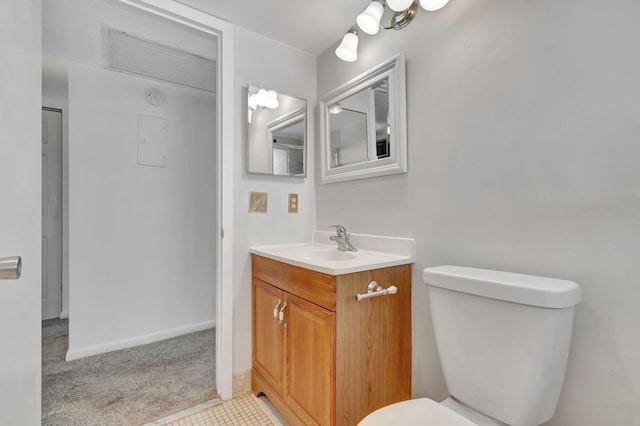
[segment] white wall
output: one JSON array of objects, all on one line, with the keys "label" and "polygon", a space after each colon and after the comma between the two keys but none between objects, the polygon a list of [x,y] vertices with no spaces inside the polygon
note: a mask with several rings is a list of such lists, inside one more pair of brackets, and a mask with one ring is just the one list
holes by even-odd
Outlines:
[{"label": "white wall", "polygon": [[[215,318],[215,217],[216,195],[215,96],[210,93],[81,64],[72,64],[69,75],[70,113],[69,175],[70,257],[70,325],[69,358],[130,346],[213,326]],[[138,114],[166,118],[168,129],[166,167],[138,166]],[[167,94],[163,106],[150,106],[144,96],[148,88],[157,88]]]},{"label": "white wall", "polygon": [[[314,151],[316,142],[314,120],[317,101],[316,90],[316,58],[300,51],[237,26],[234,33],[235,87],[235,162],[234,189],[235,193],[234,214],[235,239],[234,246],[234,372],[243,372],[251,368],[251,266],[249,249],[252,245],[310,241],[312,232],[315,228],[315,190],[314,186],[315,166]],[[245,165],[246,111],[246,87],[250,84],[268,88],[297,97],[307,99],[309,108],[308,133],[308,178],[280,177],[247,174]],[[268,214],[248,214],[249,191],[268,192]],[[299,214],[287,213],[287,193],[299,193]]]},{"label": "white wall", "polygon": [[332,223],[343,223],[353,232],[414,237],[417,243],[417,260],[413,270],[413,395],[443,399],[446,391],[434,343],[426,286],[421,281],[422,268],[445,263],[505,270],[574,280],[582,286],[583,302],[577,306],[571,352],[565,382],[556,415],[549,425],[636,425],[640,416],[640,345],[638,338],[640,289],[638,285],[640,242],[640,117],[640,59],[634,54],[640,34],[640,3],[624,0],[605,6],[593,0],[452,0],[446,8],[431,15],[421,10],[415,21],[402,31],[386,31],[375,37],[361,35],[358,62],[350,64],[337,60],[331,47],[318,58],[318,92],[320,96],[402,50],[406,54],[409,174],[316,186],[318,230]]},{"label": "white wall", "polygon": [[42,83],[43,97],[43,105],[63,109],[63,302],[63,314],[68,315],[68,284],[69,280],[68,233],[69,226],[68,207],[68,176],[66,172],[68,168],[68,62],[75,61],[102,67],[105,63],[102,34],[103,24],[135,35],[171,46],[184,49],[203,56],[215,59],[217,50],[215,38],[193,29],[168,21],[162,20],[112,2],[95,0],[49,0],[42,3],[43,75]]}]

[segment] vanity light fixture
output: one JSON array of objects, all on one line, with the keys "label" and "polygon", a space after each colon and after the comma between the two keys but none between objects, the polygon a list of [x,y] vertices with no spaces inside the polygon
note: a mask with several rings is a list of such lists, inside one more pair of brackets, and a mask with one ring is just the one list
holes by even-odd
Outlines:
[{"label": "vanity light fixture", "polygon": [[357,51],[358,41],[357,30],[354,25],[344,36],[342,41],[340,45],[336,48],[335,53],[338,57],[344,61],[349,62],[353,62],[357,60]]},{"label": "vanity light fixture", "polygon": [[272,109],[278,108],[279,104],[278,95],[275,90],[269,90],[262,88],[253,93],[249,93],[248,100],[248,112],[247,117],[248,123],[252,122],[253,111],[257,110],[258,107]]},{"label": "vanity light fixture", "polygon": [[256,92],[249,95],[249,107],[256,111],[257,107],[262,107],[270,109],[278,108],[279,104],[277,92],[274,90],[269,90],[261,88]]},{"label": "vanity light fixture", "polygon": [[337,114],[341,113],[343,109],[342,108],[339,104],[333,104],[329,109],[329,113],[334,115]]},{"label": "vanity light fixture", "polygon": [[279,104],[277,93],[275,90],[268,90],[264,99],[263,104],[266,108],[273,109],[278,108]]},{"label": "vanity light fixture", "polygon": [[435,11],[440,9],[446,5],[449,1],[450,0],[420,0],[420,6],[427,11]]},{"label": "vanity light fixture", "polygon": [[387,0],[387,6],[392,10],[397,12],[401,12],[409,8],[413,2],[413,0]]},{"label": "vanity light fixture", "polygon": [[[374,35],[378,33],[381,28],[386,30],[393,29],[398,30],[403,28],[409,24],[415,17],[418,9],[418,5],[417,1],[411,0],[372,0],[365,10],[356,17],[356,26],[351,27],[344,36],[342,41],[335,51],[336,55],[341,59],[348,62],[353,62],[357,60],[358,32],[358,27],[367,34]],[[440,9],[447,4],[450,0],[419,0],[420,6],[427,11],[435,11]],[[393,12],[390,21],[390,25],[386,26],[380,24],[386,6]]]},{"label": "vanity light fixture", "polygon": [[380,28],[380,22],[384,11],[384,7],[382,3],[377,0],[373,0],[369,5],[362,13],[357,16],[356,21],[358,27],[367,34],[374,35],[378,33]]}]

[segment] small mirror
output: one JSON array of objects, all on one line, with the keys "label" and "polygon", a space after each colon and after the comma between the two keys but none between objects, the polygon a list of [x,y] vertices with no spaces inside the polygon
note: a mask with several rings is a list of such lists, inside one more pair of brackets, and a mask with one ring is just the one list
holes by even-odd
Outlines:
[{"label": "small mirror", "polygon": [[249,84],[247,92],[247,172],[283,176],[295,176],[306,177],[306,134],[307,100],[298,98],[255,86]]},{"label": "small mirror", "polygon": [[321,103],[322,129],[322,182],[326,183],[407,172],[406,125],[406,105],[404,59],[403,55],[399,55],[347,83],[322,98]]}]

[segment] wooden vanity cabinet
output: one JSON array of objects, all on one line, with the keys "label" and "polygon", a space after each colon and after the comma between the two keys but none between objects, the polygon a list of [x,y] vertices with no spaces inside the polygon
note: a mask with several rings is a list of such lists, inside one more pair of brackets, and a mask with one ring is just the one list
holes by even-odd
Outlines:
[{"label": "wooden vanity cabinet", "polygon": [[[252,390],[256,395],[265,394],[288,420],[293,425],[354,425],[376,408],[411,398],[411,264],[336,276],[320,273],[252,254],[252,295],[253,351]],[[377,297],[357,302],[355,298],[356,293],[366,293],[367,284],[374,279],[384,288],[394,284],[398,289],[397,294]]]},{"label": "wooden vanity cabinet", "polygon": [[[253,283],[254,316],[253,349],[253,374],[257,373],[269,390],[258,384],[252,377],[252,387],[255,393],[265,393],[280,408],[275,399],[275,394],[281,397],[287,405],[304,424],[332,424],[330,403],[333,399],[333,381],[328,372],[333,370],[335,356],[335,313],[313,304],[254,278]],[[284,319],[282,323],[272,314],[275,308],[278,313],[282,306]]]}]

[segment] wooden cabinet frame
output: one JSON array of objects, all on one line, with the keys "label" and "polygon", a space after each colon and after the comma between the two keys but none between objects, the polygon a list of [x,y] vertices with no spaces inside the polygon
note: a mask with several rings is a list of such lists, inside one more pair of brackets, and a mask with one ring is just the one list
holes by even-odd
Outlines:
[{"label": "wooden cabinet frame", "polygon": [[[355,425],[365,416],[376,409],[411,397],[411,264],[336,276],[324,274],[275,261],[252,254],[253,268],[252,293],[253,349],[252,390],[256,395],[265,394],[288,420],[292,425]],[[365,292],[367,285],[373,279],[384,287],[394,285],[399,288],[396,295],[378,297],[357,302],[354,295]],[[278,313],[286,301],[281,325],[272,311],[281,300]]]}]

